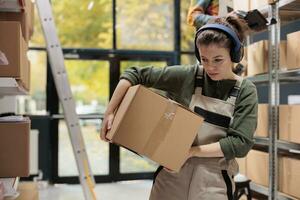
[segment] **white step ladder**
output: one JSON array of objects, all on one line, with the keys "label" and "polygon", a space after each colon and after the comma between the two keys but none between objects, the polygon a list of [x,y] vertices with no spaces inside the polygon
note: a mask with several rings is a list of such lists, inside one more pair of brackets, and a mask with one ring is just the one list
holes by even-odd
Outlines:
[{"label": "white step ladder", "polygon": [[67,74],[64,63],[64,59],[62,49],[57,35],[53,16],[51,6],[49,0],[36,0],[37,7],[45,39],[47,46],[47,50],[50,61],[51,69],[56,87],[58,93],[59,99],[63,107],[64,114],[68,128],[68,130],[72,145],[79,173],[80,182],[83,188],[84,195],[86,200],[95,200],[96,198],[93,188],[94,188],[95,183],[88,160],[87,154],[84,143],[79,123],[78,117],[76,113],[75,104],[69,83]]}]

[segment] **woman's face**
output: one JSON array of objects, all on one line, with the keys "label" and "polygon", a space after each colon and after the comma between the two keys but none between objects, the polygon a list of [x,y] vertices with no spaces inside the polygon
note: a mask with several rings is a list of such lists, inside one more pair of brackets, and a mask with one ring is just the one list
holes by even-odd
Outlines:
[{"label": "woman's face", "polygon": [[208,45],[200,45],[200,48],[198,48],[199,52],[201,56],[201,62],[206,72],[211,79],[217,81],[217,80],[228,79],[232,79],[234,78],[234,74],[232,71],[233,63],[231,60],[229,49],[221,47],[215,44],[210,44]]}]

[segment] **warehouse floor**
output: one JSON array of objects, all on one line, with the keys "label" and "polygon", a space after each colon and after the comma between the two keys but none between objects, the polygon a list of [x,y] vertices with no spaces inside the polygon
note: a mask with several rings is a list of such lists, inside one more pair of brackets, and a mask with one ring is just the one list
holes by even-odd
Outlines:
[{"label": "warehouse floor", "polygon": [[[95,190],[96,195],[97,199],[106,200],[149,200],[150,191],[152,184],[152,180],[140,180],[138,181],[127,181],[105,184],[97,184]],[[40,188],[39,193],[40,200],[84,200],[82,189],[80,185],[74,185],[61,184],[57,185],[53,185],[45,186]]]}]

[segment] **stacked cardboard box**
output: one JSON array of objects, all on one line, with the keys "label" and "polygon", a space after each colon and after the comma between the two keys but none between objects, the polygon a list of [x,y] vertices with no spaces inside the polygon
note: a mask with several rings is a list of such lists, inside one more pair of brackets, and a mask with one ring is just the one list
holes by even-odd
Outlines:
[{"label": "stacked cardboard box", "polygon": [[300,68],[300,54],[299,56],[300,48],[300,31],[292,33],[291,33],[287,35],[287,69],[293,69]]},{"label": "stacked cardboard box", "polygon": [[185,160],[189,150],[203,121],[203,118],[190,111],[178,104],[140,85],[129,88],[116,113],[112,128],[107,137],[115,143],[125,147],[147,157],[164,166],[178,172]]},{"label": "stacked cardboard box", "polygon": [[300,144],[299,125],[299,121],[300,105],[280,105],[279,110],[279,139]]},{"label": "stacked cardboard box", "polygon": [[251,150],[248,154],[246,158],[246,173],[247,177],[253,181],[253,182],[264,186],[268,186],[269,178],[269,173],[268,175],[269,167],[269,158],[268,153],[263,152],[254,150]]},{"label": "stacked cardboard box", "polygon": [[15,78],[22,87],[28,91],[30,87],[30,63],[27,57],[28,42],[33,33],[33,16],[34,8],[33,4],[30,0],[26,0],[24,6],[24,10],[21,12],[0,12],[0,48],[2,60],[8,61],[6,62],[0,62],[0,77],[10,77]]},{"label": "stacked cardboard box", "polygon": [[300,198],[300,192],[299,188],[300,180],[300,160],[286,157],[282,157],[279,163],[280,163],[279,170],[279,190],[282,192],[298,199]]},{"label": "stacked cardboard box", "polygon": [[[31,0],[23,0],[21,1],[15,1],[21,5],[21,10],[14,10],[17,12],[0,12],[0,78],[4,77],[7,78],[15,78],[19,86],[28,91],[30,87],[30,63],[27,57],[28,42],[33,33],[33,4]],[[26,118],[20,120],[18,117],[12,118],[0,121],[0,177],[24,177],[29,175],[29,142],[30,120]]]},{"label": "stacked cardboard box", "polygon": [[268,137],[268,104],[259,104],[258,107],[258,115],[257,128],[255,134],[255,136],[264,137]]},{"label": "stacked cardboard box", "polygon": [[[248,56],[247,58],[248,62],[247,75],[250,76],[266,73],[268,72],[268,45],[268,41],[264,40],[260,41],[252,44],[248,46]],[[287,42],[285,41],[281,41],[279,47],[280,45],[280,52],[279,65],[280,69],[286,69],[287,63]]]},{"label": "stacked cardboard box", "polygon": [[255,9],[259,9],[263,7],[269,5],[267,4],[273,0],[233,0],[233,4],[234,10],[240,10],[247,11]]},{"label": "stacked cardboard box", "polygon": [[24,119],[19,121],[0,121],[0,177],[15,177],[19,176],[21,177],[25,176],[29,176],[29,151],[30,121],[28,117]]}]

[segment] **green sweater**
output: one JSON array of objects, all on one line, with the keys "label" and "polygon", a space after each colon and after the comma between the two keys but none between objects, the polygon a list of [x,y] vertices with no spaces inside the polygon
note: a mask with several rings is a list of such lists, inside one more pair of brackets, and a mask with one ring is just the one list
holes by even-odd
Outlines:
[{"label": "green sweater", "polygon": [[[197,64],[193,65],[184,65],[170,66],[162,68],[157,68],[152,66],[140,68],[136,67],[129,68],[121,75],[120,79],[127,79],[133,85],[141,84],[145,86],[161,90],[166,91],[169,97],[174,100],[187,107],[189,106],[195,87],[195,78],[197,70]],[[242,83],[239,95],[237,98],[234,114],[234,119],[227,131],[227,137],[223,138],[219,140],[220,145],[226,159],[232,159],[236,157],[245,157],[253,145],[253,137],[257,124],[257,107],[258,101],[256,87],[251,81],[244,79]],[[230,89],[235,85],[236,80],[230,80],[212,81],[205,73],[204,80],[203,92],[205,96],[226,100],[229,94]]]}]

